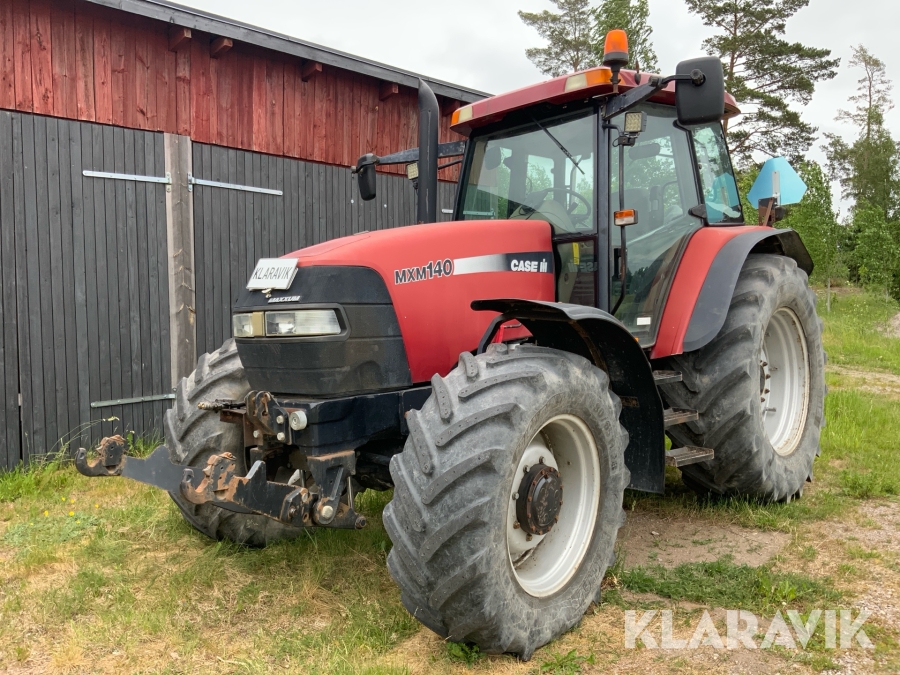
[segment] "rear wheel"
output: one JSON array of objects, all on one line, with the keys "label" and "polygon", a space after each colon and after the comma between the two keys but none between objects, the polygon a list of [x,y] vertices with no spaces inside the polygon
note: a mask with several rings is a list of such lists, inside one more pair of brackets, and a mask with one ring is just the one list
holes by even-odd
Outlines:
[{"label": "rear wheel", "polygon": [[808,285],[806,275],[791,258],[774,255],[750,255],[741,270],[725,323],[714,341],[697,351],[667,359],[666,368],[683,372],[683,382],[661,386],[666,397],[673,406],[699,410],[699,420],[668,429],[675,444],[714,448],[715,459],[682,468],[686,484],[699,493],[740,494],[771,500],[788,500],[801,494],[805,481],[810,479],[824,421],[824,353],[821,340],[822,324],[815,310],[815,295]]},{"label": "rear wheel", "polygon": [[437,633],[452,640],[470,642],[491,653],[514,652],[523,659],[576,624],[599,593],[600,584],[612,558],[617,532],[624,519],[621,500],[629,478],[623,457],[628,435],[617,420],[621,407],[617,397],[609,391],[607,376],[584,359],[567,353],[525,345],[514,348],[494,344],[484,356],[461,355],[460,366],[444,378],[433,378],[433,394],[421,411],[409,413],[410,435],[403,452],[391,459],[391,472],[395,485],[394,497],[384,510],[384,522],[394,545],[387,559],[390,572],[401,588],[403,603],[414,616]]},{"label": "rear wheel", "polygon": [[[214,401],[218,399],[240,400],[248,393],[249,388],[234,340],[229,338],[217,351],[201,355],[194,373],[179,382],[173,407],[165,415],[165,438],[172,462],[202,472],[210,455],[228,452],[235,456],[239,475],[245,475],[247,471],[241,426],[220,421],[218,412],[200,410],[196,405],[202,401]],[[277,540],[296,537],[302,530],[284,525],[264,516],[230,511],[209,503],[198,505],[188,502],[177,493],[169,493],[187,521],[199,531],[214,539],[226,539],[252,546],[263,546]]]}]

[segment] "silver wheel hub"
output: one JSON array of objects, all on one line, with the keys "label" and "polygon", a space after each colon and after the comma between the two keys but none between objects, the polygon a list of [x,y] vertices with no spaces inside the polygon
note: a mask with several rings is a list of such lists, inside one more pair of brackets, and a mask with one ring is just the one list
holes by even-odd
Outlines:
[{"label": "silver wheel hub", "polygon": [[571,415],[562,415],[549,420],[528,444],[518,464],[514,478],[507,509],[507,544],[509,557],[515,578],[524,590],[535,597],[545,597],[563,588],[579,568],[590,544],[598,513],[601,493],[599,456],[593,435],[583,421]]},{"label": "silver wheel hub", "polygon": [[760,357],[760,401],[762,420],[766,435],[776,453],[787,457],[795,450],[802,436],[808,411],[810,378],[806,338],[798,317],[792,310],[782,306],[773,314],[766,329]]}]

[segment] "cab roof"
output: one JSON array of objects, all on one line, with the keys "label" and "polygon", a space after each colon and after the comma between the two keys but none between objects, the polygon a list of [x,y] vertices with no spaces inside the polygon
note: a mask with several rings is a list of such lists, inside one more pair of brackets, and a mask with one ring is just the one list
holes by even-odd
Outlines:
[{"label": "cab roof", "polygon": [[[602,66],[569,74],[477,101],[459,109],[453,113],[451,130],[468,137],[474,129],[502,120],[508,113],[541,103],[562,104],[610,95],[614,92],[611,81],[612,73],[608,67]],[[619,74],[619,93],[623,93],[648,81],[650,74],[622,69]],[[675,83],[671,82],[648,100],[671,105],[675,105]],[[734,97],[726,91],[725,96],[725,119],[740,114]]]}]

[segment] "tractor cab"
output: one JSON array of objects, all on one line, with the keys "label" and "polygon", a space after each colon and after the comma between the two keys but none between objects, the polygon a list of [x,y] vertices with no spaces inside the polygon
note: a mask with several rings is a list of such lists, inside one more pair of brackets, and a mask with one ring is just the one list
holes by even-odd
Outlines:
[{"label": "tractor cab", "polygon": [[[621,132],[623,114],[604,122],[599,104],[591,101],[581,109],[540,119],[529,113],[522,124],[493,129],[472,136],[460,184],[456,220],[541,220],[552,226],[557,278],[557,301],[604,308],[616,307],[615,314],[645,347],[654,343],[659,320],[678,262],[690,235],[705,224],[731,224],[744,222],[733,172],[720,123],[706,123],[688,129],[678,124],[675,106],[645,101],[627,114],[639,116],[643,130],[630,135]],[[632,224],[615,226],[618,211],[631,212]],[[622,235],[626,226],[627,247],[626,269],[623,277]],[[620,179],[623,183],[623,205],[619,204]],[[602,268],[603,279],[596,278]]]}]

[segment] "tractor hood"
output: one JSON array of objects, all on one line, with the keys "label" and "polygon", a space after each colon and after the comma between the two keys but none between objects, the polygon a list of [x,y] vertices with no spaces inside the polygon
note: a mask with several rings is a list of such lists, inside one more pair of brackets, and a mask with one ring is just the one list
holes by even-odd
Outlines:
[{"label": "tractor hood", "polygon": [[[472,311],[473,300],[510,297],[554,301],[555,292],[551,229],[547,222],[490,220],[425,224],[360,234],[337,239],[287,254],[283,259],[296,259],[298,271],[288,290],[242,291],[234,307],[235,314],[334,306],[341,318],[342,334],[317,337],[255,337],[236,340],[252,387],[283,393],[329,395],[397,387],[428,381],[435,373],[446,374],[455,365],[462,351],[474,351],[495,313]],[[273,366],[283,373],[274,378]],[[267,372],[257,377],[253,376],[261,368]]]}]

